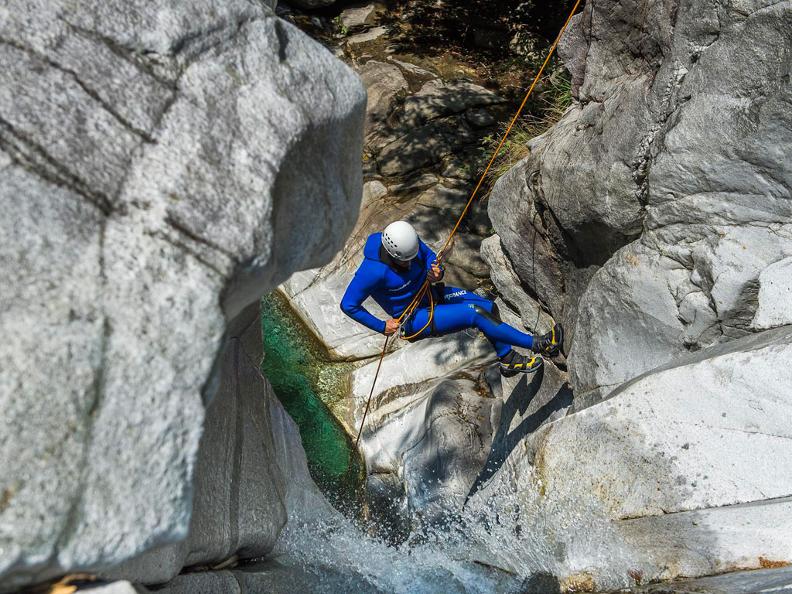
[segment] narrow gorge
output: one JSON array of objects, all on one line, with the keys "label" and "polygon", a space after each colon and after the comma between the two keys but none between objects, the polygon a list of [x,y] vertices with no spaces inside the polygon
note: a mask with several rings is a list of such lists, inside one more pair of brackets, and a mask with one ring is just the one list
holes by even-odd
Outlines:
[{"label": "narrow gorge", "polygon": [[474,329],[416,341],[391,340],[378,368],[385,338],[348,318],[339,306],[369,237],[396,219],[408,220],[432,249],[440,250],[574,3],[397,0],[385,3],[324,0],[8,1],[0,9],[0,270],[0,329],[0,592],[48,592],[52,594],[329,593],[776,592],[792,585],[792,0],[584,0],[451,243],[444,281],[496,301],[502,321],[538,335],[563,322],[564,349],[533,374],[503,375],[490,343]]}]

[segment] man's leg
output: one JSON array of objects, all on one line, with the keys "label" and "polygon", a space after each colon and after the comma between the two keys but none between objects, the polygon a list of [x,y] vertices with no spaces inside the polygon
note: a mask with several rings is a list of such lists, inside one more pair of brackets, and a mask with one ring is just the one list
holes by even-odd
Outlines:
[{"label": "man's leg", "polygon": [[534,343],[532,337],[498,321],[491,312],[485,309],[483,304],[468,302],[470,303],[445,303],[435,306],[430,324],[430,308],[422,308],[417,310],[404,328],[406,336],[411,336],[424,328],[415,339],[427,337],[431,335],[444,335],[475,327],[482,331],[493,345],[500,360],[499,365],[502,374],[507,377],[520,373],[531,373],[543,366],[542,358],[536,355],[528,356],[515,352],[511,345],[521,346],[530,349]]},{"label": "man's leg", "polygon": [[[480,304],[476,303],[457,303],[435,305],[431,326],[426,328],[421,334],[421,338],[429,336],[433,325],[435,335],[444,335],[471,328],[477,328],[493,343],[499,356],[503,356],[510,351],[512,346],[519,346],[530,350],[533,345],[533,338],[528,334],[519,331],[495,318],[490,311]],[[422,308],[415,313],[406,331],[408,335],[426,325],[429,319],[429,308]]]},{"label": "man's leg", "polygon": [[535,352],[552,357],[560,351],[564,336],[563,327],[556,323],[549,333],[539,336],[532,336],[502,322],[498,315],[496,303],[477,294],[455,287],[445,287],[442,304],[463,304],[473,308],[480,315],[474,321],[473,327],[479,328],[492,343],[501,361],[501,371],[506,375],[512,375],[518,371],[532,371],[541,366],[541,359],[533,357],[521,355],[512,349],[512,345],[530,349]]},{"label": "man's leg", "polygon": [[[492,344],[498,356],[502,357],[508,354],[512,349],[512,345],[521,346],[525,348],[532,348],[533,342],[531,335],[522,332],[502,322],[498,316],[497,307],[493,301],[463,289],[445,286],[443,304],[463,304],[473,309],[484,318],[486,330],[477,323],[473,326],[482,331]],[[500,332],[494,329],[503,325]],[[530,341],[531,346],[523,346]]]}]

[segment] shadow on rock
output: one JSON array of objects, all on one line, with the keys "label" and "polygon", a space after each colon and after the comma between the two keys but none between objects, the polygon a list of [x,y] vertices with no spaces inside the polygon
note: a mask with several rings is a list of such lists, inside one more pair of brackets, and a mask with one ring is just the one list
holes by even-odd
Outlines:
[{"label": "shadow on rock", "polygon": [[525,414],[533,400],[539,392],[545,375],[544,367],[531,376],[524,376],[514,387],[502,406],[500,420],[496,433],[493,439],[489,456],[482,470],[474,482],[467,496],[466,501],[472,496],[499,470],[521,440],[535,431],[556,412],[568,407],[572,404],[573,393],[568,384],[564,383],[546,403],[521,421],[515,428],[510,430],[512,423],[516,416]]}]

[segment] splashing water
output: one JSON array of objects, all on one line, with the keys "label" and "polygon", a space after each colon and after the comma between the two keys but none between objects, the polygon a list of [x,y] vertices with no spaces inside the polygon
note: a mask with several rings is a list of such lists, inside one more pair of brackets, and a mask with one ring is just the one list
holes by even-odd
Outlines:
[{"label": "splashing water", "polygon": [[[320,502],[291,512],[289,521],[276,550],[283,564],[346,576],[347,582],[342,591],[372,591],[405,594],[454,593],[474,594],[531,592],[552,593],[575,587],[619,588],[628,585],[627,576],[637,565],[626,563],[628,554],[613,528],[595,509],[587,507],[569,507],[561,502],[545,502],[535,489],[524,490],[518,484],[525,484],[525,477],[512,477],[520,480],[506,489],[504,484],[492,485],[472,499],[461,514],[431,528],[404,544],[392,547],[366,535],[360,527]],[[559,579],[553,576],[578,576],[574,579]],[[595,568],[610,567],[608,575]]]},{"label": "splashing water", "polygon": [[[345,396],[347,387],[343,380],[351,366],[328,362],[281,297],[268,296],[262,304],[265,345],[264,370],[283,405],[299,426],[310,475],[334,504],[334,509],[314,487],[298,484],[299,493],[289,493],[289,519],[275,550],[279,564],[318,576],[325,592],[450,593],[481,593],[554,592],[577,587],[619,588],[628,585],[627,575],[641,566],[640,560],[630,558],[629,551],[593,496],[588,500],[546,496],[529,463],[516,451],[495,476],[459,511],[459,502],[448,502],[449,515],[446,520],[421,529],[402,544],[394,547],[369,534],[370,530],[354,519],[358,514],[350,513],[349,505],[359,505],[363,477],[362,466],[350,440],[330,408]],[[553,576],[577,576],[578,582],[560,579]]]}]

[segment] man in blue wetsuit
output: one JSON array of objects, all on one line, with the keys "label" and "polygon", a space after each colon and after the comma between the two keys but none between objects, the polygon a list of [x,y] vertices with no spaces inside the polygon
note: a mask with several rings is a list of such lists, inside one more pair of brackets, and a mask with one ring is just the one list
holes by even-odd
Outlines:
[{"label": "man in blue wetsuit", "polygon": [[[563,339],[563,328],[557,323],[550,333],[535,337],[514,328],[499,319],[496,304],[492,301],[457,287],[447,287],[440,283],[444,274],[442,267],[436,262],[436,255],[419,237],[411,225],[404,221],[397,221],[389,225],[383,232],[370,235],[364,247],[364,259],[349,285],[341,302],[341,309],[351,318],[377,332],[387,335],[395,333],[399,328],[398,318],[410,304],[421,288],[425,279],[431,281],[435,307],[432,321],[415,339],[444,335],[469,328],[477,328],[490,340],[499,358],[501,373],[506,376],[534,372],[542,366],[542,359],[538,354],[552,356],[560,350]],[[426,296],[413,314],[403,322],[402,332],[409,337],[422,329],[430,320],[430,300]],[[380,320],[364,308],[363,303],[370,296],[392,317],[387,320]],[[534,354],[527,356],[514,351],[513,345],[531,350]]]}]

